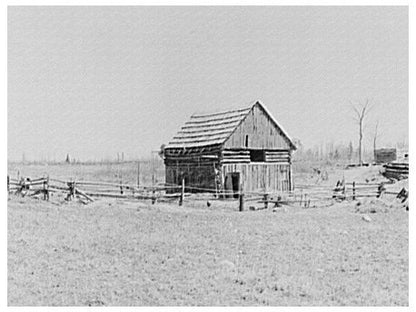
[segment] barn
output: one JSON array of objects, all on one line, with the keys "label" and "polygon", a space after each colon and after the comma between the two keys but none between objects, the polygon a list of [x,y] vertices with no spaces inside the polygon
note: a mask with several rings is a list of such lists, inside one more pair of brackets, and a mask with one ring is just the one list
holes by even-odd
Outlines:
[{"label": "barn", "polygon": [[396,160],[397,158],[397,153],[396,148],[384,148],[380,149],[376,149],[374,152],[375,156],[375,160],[376,164],[383,164],[391,162]]},{"label": "barn", "polygon": [[251,107],[207,114],[193,114],[168,144],[164,147],[164,156],[166,184],[180,185],[184,179],[187,190],[198,192],[208,191],[231,194],[238,193],[240,188],[245,192],[256,191],[266,191],[272,193],[285,192],[293,189],[293,180],[291,160],[292,154],[296,147],[288,135],[263,104],[257,101]]}]

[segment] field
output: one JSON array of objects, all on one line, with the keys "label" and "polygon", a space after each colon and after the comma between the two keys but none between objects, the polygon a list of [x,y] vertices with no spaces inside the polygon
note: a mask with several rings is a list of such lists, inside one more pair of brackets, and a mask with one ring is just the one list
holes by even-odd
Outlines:
[{"label": "field", "polygon": [[[49,174],[51,177],[65,179],[65,180],[76,179],[99,181],[117,182],[121,180],[125,183],[137,184],[138,175],[138,162],[131,162],[117,163],[106,162],[102,163],[78,164],[64,164],[60,163],[50,164],[45,163],[41,164],[32,164],[8,163],[8,174],[15,179],[18,176],[26,176],[34,178]],[[141,185],[151,185],[152,181],[152,176],[154,173],[155,183],[164,182],[164,166],[162,161],[159,157],[155,157],[153,162],[150,160],[140,161],[140,170],[139,179]]]},{"label": "field", "polygon": [[[212,201],[209,209],[205,201],[187,200],[184,205],[158,203],[152,206],[148,201],[135,201],[100,199],[88,205],[73,202],[58,204],[10,195],[8,205],[8,305],[30,305],[137,305],[141,306],[156,305],[221,305],[367,305],[408,305],[408,214],[393,198],[390,206],[383,201],[365,200],[361,202],[360,209],[373,205],[383,205],[385,210],[367,214],[357,212],[357,202],[344,202],[321,208],[284,207],[275,212],[268,210],[237,212],[238,201]],[[48,173],[63,177],[68,169],[57,166]],[[35,166],[18,170],[34,174],[39,169]],[[357,171],[348,171],[347,175],[358,178],[363,174]],[[330,170],[330,184],[337,178],[336,170]],[[305,173],[304,179],[316,179],[309,173]],[[98,171],[88,170],[98,177]],[[9,166],[9,172],[17,168]]]}]

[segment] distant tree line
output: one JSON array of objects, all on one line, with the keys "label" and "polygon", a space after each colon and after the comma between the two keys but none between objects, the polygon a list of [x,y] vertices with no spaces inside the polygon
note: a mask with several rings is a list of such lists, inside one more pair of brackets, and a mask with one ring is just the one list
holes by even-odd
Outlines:
[{"label": "distant tree line", "polygon": [[[302,143],[299,139],[294,139],[297,149],[294,153],[293,157],[294,161],[328,161],[340,163],[344,164],[351,163],[359,163],[360,159],[360,148],[354,148],[352,141],[345,143],[338,143],[336,144],[332,142],[324,144],[317,144],[312,147],[305,148]],[[372,148],[367,150],[361,146],[361,162],[363,159],[368,162],[373,162],[374,152]]]}]

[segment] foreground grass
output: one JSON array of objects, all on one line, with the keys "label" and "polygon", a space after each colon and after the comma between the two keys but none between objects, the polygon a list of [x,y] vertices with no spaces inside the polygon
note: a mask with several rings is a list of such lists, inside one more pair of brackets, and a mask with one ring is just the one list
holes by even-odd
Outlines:
[{"label": "foreground grass", "polygon": [[256,211],[236,212],[237,203],[228,208],[219,208],[215,202],[211,208],[198,209],[198,204],[187,203],[184,207],[162,204],[152,205],[113,201],[98,201],[86,207],[75,203],[59,206],[35,200],[12,198],[8,206],[8,305],[408,305],[408,214],[402,210],[393,210],[388,213],[371,214],[372,222],[364,222],[361,215],[353,212],[353,208],[345,205],[311,209],[288,208],[287,212]]}]

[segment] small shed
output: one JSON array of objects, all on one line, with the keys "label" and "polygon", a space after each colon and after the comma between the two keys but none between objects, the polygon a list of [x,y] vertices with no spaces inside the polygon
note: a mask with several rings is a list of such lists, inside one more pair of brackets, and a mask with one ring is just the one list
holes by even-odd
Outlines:
[{"label": "small shed", "polygon": [[217,192],[238,193],[241,188],[245,192],[254,191],[281,192],[293,190],[292,160],[292,152],[297,148],[282,127],[269,112],[264,105],[257,101],[251,107],[207,114],[193,114],[164,149],[164,159],[166,174],[166,183],[178,185],[184,180],[188,190],[198,192]]},{"label": "small shed", "polygon": [[396,148],[383,148],[381,149],[376,149],[375,152],[375,160],[376,164],[383,164],[391,162],[396,160],[397,158],[397,153]]}]

